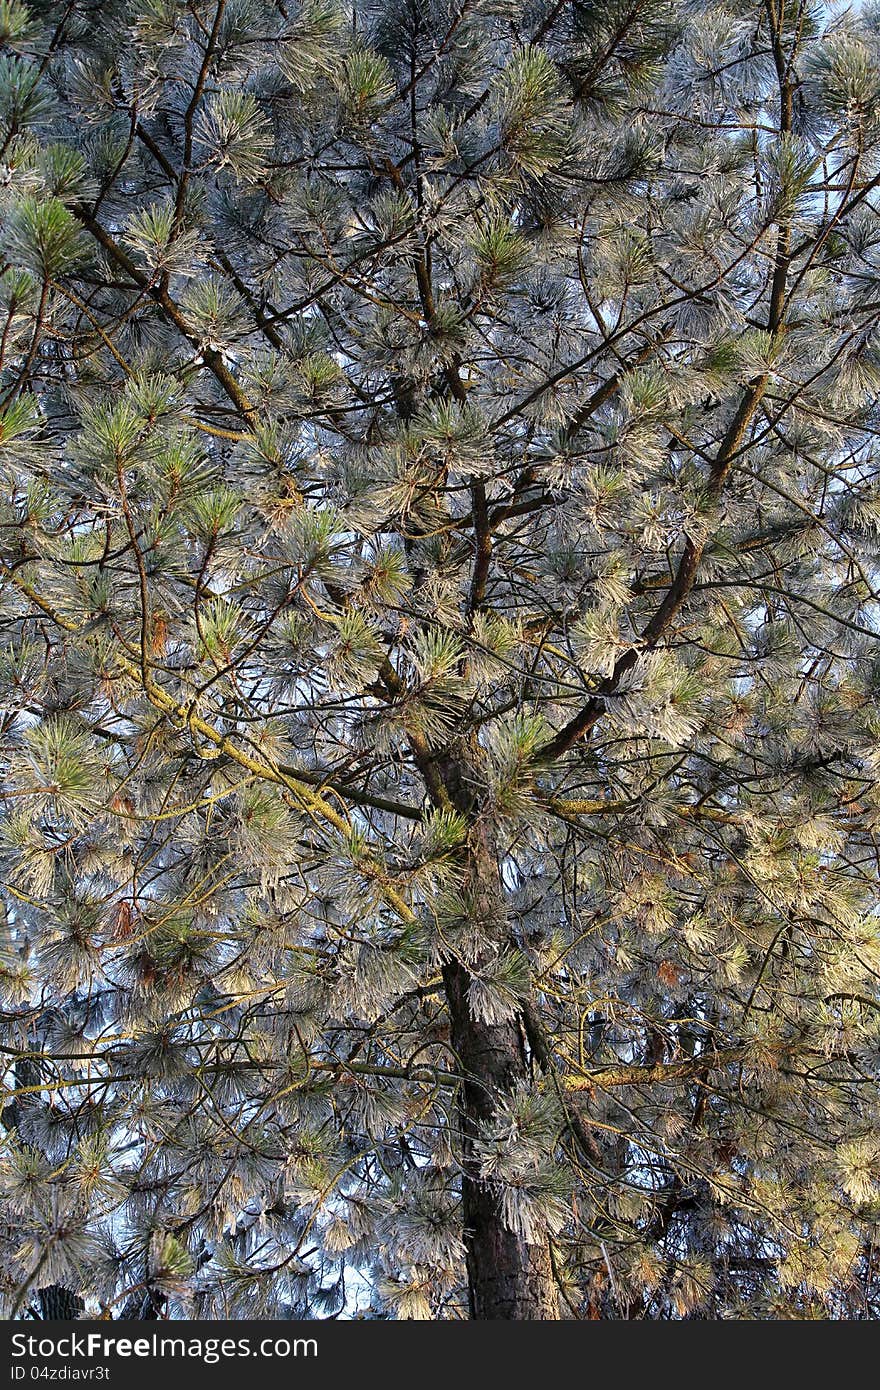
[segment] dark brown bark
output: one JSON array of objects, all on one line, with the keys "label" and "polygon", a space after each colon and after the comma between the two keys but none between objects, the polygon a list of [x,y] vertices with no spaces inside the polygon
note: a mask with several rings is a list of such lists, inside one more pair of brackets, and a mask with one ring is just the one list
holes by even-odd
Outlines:
[{"label": "dark brown bark", "polygon": [[[473,1147],[481,1129],[492,1123],[500,1098],[529,1081],[525,1026],[519,1016],[492,1024],[475,1017],[469,1001],[470,972],[464,962],[450,960],[442,971],[450,1020],[450,1039],[463,1074],[458,1104],[462,1167],[462,1220],[469,1288],[470,1316],[482,1320],[558,1320],[559,1308],[548,1239],[532,1244],[510,1229],[502,1212],[503,1193],[497,1183],[482,1179]],[[488,825],[477,816],[472,824],[467,855],[466,892],[478,937],[485,942],[487,958],[505,942],[507,931],[497,854]],[[441,769],[452,797],[462,810],[473,810],[474,780],[462,767]]]},{"label": "dark brown bark", "polygon": [[560,1316],[548,1241],[531,1245],[505,1225],[501,1209],[501,1192],[480,1178],[473,1156],[473,1140],[481,1123],[491,1120],[499,1096],[526,1079],[526,1067],[520,1031],[516,1020],[491,1025],[473,1019],[468,1004],[469,971],[457,963],[448,964],[443,972],[451,1024],[451,1039],[467,1079],[463,1083],[459,1110],[463,1150],[462,1206],[471,1317],[475,1319],[556,1320]]},{"label": "dark brown bark", "polygon": [[37,1297],[40,1315],[43,1320],[57,1321],[76,1320],[81,1317],[85,1306],[83,1299],[74,1292],[59,1283],[38,1290]]},{"label": "dark brown bark", "polygon": [[[42,1320],[75,1320],[81,1316],[85,1306],[83,1300],[76,1292],[57,1283],[36,1290],[36,1304],[31,1303],[30,1310],[35,1317],[37,1310]],[[14,1069],[15,1090],[37,1087],[41,1080],[40,1066],[32,1057],[23,1057],[16,1061]],[[21,1115],[20,1102],[15,1099],[1,1111],[0,1122],[9,1134],[18,1128]],[[37,1039],[31,1038],[31,1046],[38,1047]],[[20,1294],[23,1303],[25,1298]]]}]

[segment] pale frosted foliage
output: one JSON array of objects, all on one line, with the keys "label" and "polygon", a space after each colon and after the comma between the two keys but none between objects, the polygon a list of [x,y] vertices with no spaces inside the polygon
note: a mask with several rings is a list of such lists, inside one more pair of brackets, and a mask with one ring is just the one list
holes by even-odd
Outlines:
[{"label": "pale frosted foliage", "polygon": [[474,1304],[475,1193],[493,1213],[495,1247],[543,1253],[566,1317],[878,1317],[879,794],[880,668],[880,220],[874,188],[880,143],[877,19],[872,9],[676,0],[495,0],[111,1],[100,6],[7,0],[0,19],[0,1025],[3,1052],[0,1295],[4,1315],[37,1315],[51,1285],[91,1316],[463,1318]]}]

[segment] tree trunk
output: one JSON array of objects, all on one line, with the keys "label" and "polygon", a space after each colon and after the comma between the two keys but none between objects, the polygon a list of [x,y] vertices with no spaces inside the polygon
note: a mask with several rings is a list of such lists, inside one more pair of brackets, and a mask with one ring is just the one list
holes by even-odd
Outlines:
[{"label": "tree trunk", "polygon": [[85,1307],[83,1299],[73,1291],[60,1284],[54,1284],[38,1290],[37,1297],[42,1319],[53,1321],[78,1320],[81,1316]]},{"label": "tree trunk", "polygon": [[443,973],[451,1023],[451,1041],[467,1077],[462,1086],[459,1109],[463,1151],[462,1207],[471,1318],[478,1319],[553,1320],[559,1319],[558,1298],[550,1260],[549,1242],[532,1245],[509,1229],[503,1220],[500,1194],[491,1184],[481,1180],[473,1157],[473,1140],[481,1123],[492,1119],[497,1095],[510,1091],[527,1076],[522,1040],[517,1020],[490,1025],[473,1019],[468,1006],[469,973],[458,962],[447,965]]},{"label": "tree trunk", "polygon": [[[481,1129],[493,1120],[499,1097],[510,1093],[529,1080],[524,1028],[518,1016],[492,1024],[474,1017],[468,995],[471,973],[461,960],[452,960],[444,967],[443,976],[450,1021],[450,1040],[465,1075],[458,1100],[461,1141],[463,1235],[469,1286],[470,1316],[475,1319],[558,1320],[559,1308],[548,1239],[534,1245],[510,1229],[503,1219],[502,1196],[496,1184],[482,1180],[473,1147]],[[471,819],[464,886],[478,953],[484,947],[488,955],[507,944],[510,936],[493,827],[475,811],[474,790],[480,779],[462,764],[446,766],[444,780],[457,807]]]},{"label": "tree trunk", "polygon": [[[86,1305],[76,1292],[56,1283],[36,1290],[37,1306],[42,1320],[77,1320],[81,1315]],[[32,1058],[26,1057],[16,1061],[13,1070],[15,1090],[38,1086],[42,1078],[39,1064]],[[0,1122],[10,1135],[17,1130],[20,1118],[20,1106],[18,1100],[14,1099],[0,1113]],[[32,1035],[28,1041],[35,1051],[39,1049],[39,1040]]]},{"label": "tree trunk", "polygon": [[[548,1238],[534,1245],[512,1231],[503,1219],[502,1198],[497,1185],[481,1179],[473,1142],[496,1112],[497,1099],[530,1080],[525,1048],[525,1026],[518,1016],[496,1024],[475,1018],[468,997],[471,975],[465,962],[454,958],[444,966],[443,977],[450,1022],[450,1040],[464,1074],[458,1100],[462,1171],[462,1220],[469,1289],[470,1316],[474,1319],[559,1320],[559,1303]],[[469,909],[476,952],[488,956],[509,943],[510,928],[506,913],[495,832],[490,819],[480,813],[482,786],[477,761],[460,749],[433,764],[448,797],[470,825],[464,865],[464,890]]]}]

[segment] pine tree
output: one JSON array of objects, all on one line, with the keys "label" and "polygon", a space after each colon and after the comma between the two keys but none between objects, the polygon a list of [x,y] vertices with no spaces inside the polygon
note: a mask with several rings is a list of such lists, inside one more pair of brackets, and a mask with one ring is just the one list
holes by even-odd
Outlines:
[{"label": "pine tree", "polygon": [[6,1316],[532,1318],[875,1318],[880,1312],[878,824],[880,633],[880,10],[779,0],[0,0],[0,981],[4,1080],[0,1286]]}]

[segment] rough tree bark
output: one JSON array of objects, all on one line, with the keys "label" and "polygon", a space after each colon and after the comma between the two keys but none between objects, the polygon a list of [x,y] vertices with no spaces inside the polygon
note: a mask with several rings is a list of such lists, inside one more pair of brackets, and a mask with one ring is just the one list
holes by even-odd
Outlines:
[{"label": "rough tree bark", "polygon": [[451,1021],[451,1040],[467,1078],[462,1086],[458,1110],[463,1148],[462,1215],[469,1287],[470,1315],[475,1319],[557,1320],[559,1316],[558,1298],[551,1264],[549,1243],[531,1244],[508,1228],[502,1216],[500,1191],[480,1178],[473,1154],[473,1140],[481,1123],[491,1120],[500,1095],[511,1090],[527,1076],[521,1033],[516,1020],[490,1025],[474,1019],[468,1005],[469,972],[456,962],[445,967],[444,980]]},{"label": "rough tree bark", "polygon": [[[36,1289],[36,1305],[31,1305],[34,1316],[39,1310],[39,1317],[43,1320],[75,1320],[81,1317],[85,1304],[76,1292],[57,1283]],[[38,1086],[42,1078],[39,1063],[28,1057],[16,1061],[13,1071],[16,1091]],[[20,1101],[14,1100],[0,1113],[0,1123],[10,1135],[18,1128],[21,1116]],[[38,1046],[37,1040],[32,1038],[31,1043],[36,1051]]]},{"label": "rough tree bark", "polygon": [[[442,972],[450,1021],[450,1039],[465,1077],[458,1098],[462,1169],[462,1214],[471,1318],[482,1320],[558,1320],[559,1304],[548,1239],[532,1244],[510,1229],[502,1213],[502,1194],[497,1185],[481,1178],[473,1144],[480,1130],[494,1119],[499,1099],[530,1080],[524,1027],[518,1016],[492,1024],[475,1017],[469,999],[470,970],[458,961],[449,961]],[[473,917],[472,926],[484,939],[489,952],[497,943],[503,893],[497,851],[488,826],[475,810],[475,775],[468,769],[447,766],[444,781],[453,802],[472,822],[465,869],[465,888]]]}]

